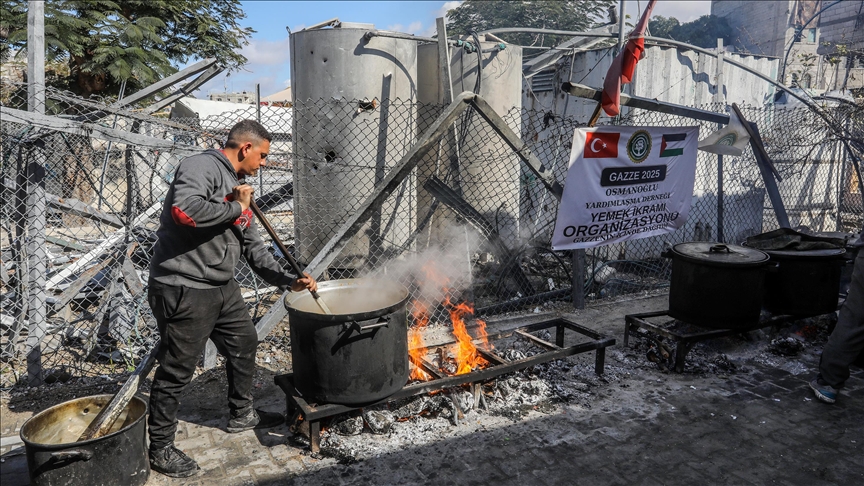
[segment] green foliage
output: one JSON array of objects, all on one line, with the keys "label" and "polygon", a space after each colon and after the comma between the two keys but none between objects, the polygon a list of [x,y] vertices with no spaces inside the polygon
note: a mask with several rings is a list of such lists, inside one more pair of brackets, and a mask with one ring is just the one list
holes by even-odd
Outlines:
[{"label": "green foliage", "polygon": [[[248,61],[238,52],[255,30],[238,24],[245,16],[238,0],[45,0],[45,39],[47,64],[62,62],[69,66],[68,75],[47,77],[45,82],[86,96],[93,94],[106,95],[117,94],[123,81],[127,82],[126,94],[150,84],[176,71],[176,66],[195,59],[214,57],[223,65],[237,70]],[[26,55],[27,0],[0,0],[0,60],[12,55]]]},{"label": "green foliage", "polygon": [[[541,28],[557,30],[584,31],[597,25],[606,23],[608,7],[618,3],[611,0],[580,0],[530,1],[518,0],[506,1],[467,0],[458,7],[447,12],[448,33],[452,35],[463,35],[495,28],[518,27]],[[521,45],[553,46],[571,37],[565,36],[519,33],[497,35],[510,43]]]},{"label": "green foliage", "polygon": [[680,22],[676,18],[672,17],[654,16],[649,21],[649,29],[650,35],[655,37],[672,38],[671,35],[672,30],[680,26]]},{"label": "green foliage", "polygon": [[665,18],[657,15],[649,21],[649,29],[653,37],[663,37],[691,44],[699,47],[708,48],[716,47],[718,38],[722,38],[725,44],[729,44],[732,37],[732,29],[726,19],[712,15],[705,15],[695,20],[681,25],[675,17]]}]

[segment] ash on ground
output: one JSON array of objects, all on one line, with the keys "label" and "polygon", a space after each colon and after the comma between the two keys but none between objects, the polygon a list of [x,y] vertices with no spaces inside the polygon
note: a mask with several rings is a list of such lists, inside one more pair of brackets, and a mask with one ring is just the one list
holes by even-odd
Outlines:
[{"label": "ash on ground", "polygon": [[[607,364],[604,375],[596,375],[594,371],[595,361],[593,352],[535,365],[513,373],[502,375],[482,384],[480,393],[475,395],[467,385],[448,389],[432,394],[404,398],[337,417],[322,425],[321,442],[321,455],[332,457],[343,463],[351,463],[375,456],[390,450],[430,443],[443,437],[462,435],[540,414],[556,413],[561,405],[566,404],[573,407],[591,408],[599,390],[611,383],[620,381],[628,372],[618,367]],[[523,359],[546,351],[524,338],[511,338],[495,342],[497,354],[508,361]],[[538,337],[547,341],[555,339],[545,330],[534,333]],[[295,446],[307,445],[306,439],[298,434],[293,438]]]},{"label": "ash on ground", "polygon": [[[802,362],[817,360],[838,316],[834,313],[799,319],[783,324],[720,338],[716,338],[696,343],[686,355],[683,373],[702,375],[726,375],[749,372],[748,362],[764,364],[796,374],[804,373],[808,369]],[[616,347],[610,348],[611,357],[630,369],[653,370],[668,373],[674,372],[676,342],[650,332],[645,332],[635,336],[631,334],[629,348]],[[696,332],[706,330],[676,320],[672,320],[661,324],[667,329],[682,332]]]}]

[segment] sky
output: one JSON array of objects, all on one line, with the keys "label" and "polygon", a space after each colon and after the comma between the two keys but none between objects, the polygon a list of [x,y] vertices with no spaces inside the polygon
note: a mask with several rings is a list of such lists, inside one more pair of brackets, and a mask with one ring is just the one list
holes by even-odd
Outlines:
[{"label": "sky", "polygon": [[[376,28],[430,37],[435,31],[436,18],[444,16],[446,11],[459,5],[461,1],[303,1],[247,0],[241,2],[247,17],[241,21],[241,25],[251,27],[257,31],[241,52],[250,61],[239,71],[234,71],[229,75],[221,74],[204,85],[195,95],[200,98],[206,97],[208,93],[245,91],[255,93],[256,84],[260,84],[262,97],[282,90],[290,84],[289,32],[286,27],[292,31],[299,31],[306,27],[334,18],[347,22],[373,23]],[[684,23],[710,13],[710,0],[659,0],[652,15],[671,16]],[[625,14],[635,18],[648,0],[625,0]]]}]

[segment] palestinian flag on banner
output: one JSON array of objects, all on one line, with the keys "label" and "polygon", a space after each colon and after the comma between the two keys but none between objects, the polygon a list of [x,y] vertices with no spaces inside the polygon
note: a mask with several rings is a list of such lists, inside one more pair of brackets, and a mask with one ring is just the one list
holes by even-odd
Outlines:
[{"label": "palestinian flag on banner", "polygon": [[686,138],[686,133],[681,133],[679,134],[663,134],[661,138],[661,143],[659,157],[673,157],[682,155],[684,151],[684,142]]}]

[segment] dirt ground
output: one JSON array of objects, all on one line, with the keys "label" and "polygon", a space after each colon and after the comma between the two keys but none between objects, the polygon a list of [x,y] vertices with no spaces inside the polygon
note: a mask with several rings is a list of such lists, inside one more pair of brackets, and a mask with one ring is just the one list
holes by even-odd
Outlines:
[{"label": "dirt ground", "polygon": [[[324,434],[322,454],[309,454],[304,437],[292,434],[284,425],[271,433],[243,438],[243,445],[232,445],[232,450],[252,448],[259,455],[236,457],[229,463],[219,451],[238,439],[221,431],[227,417],[225,372],[221,362],[212,370],[198,372],[182,398],[178,446],[195,453],[203,470],[197,484],[282,484],[265,480],[270,475],[284,479],[308,476],[312,484],[330,484],[325,473],[338,466],[360,463],[370,464],[408,449],[434,447],[438,443],[511,428],[557,417],[591,417],[595,414],[622,413],[654,419],[667,409],[665,395],[675,390],[719,389],[739,379],[754,380],[764,369],[775,370],[800,386],[803,393],[834,318],[834,314],[795,321],[781,326],[698,343],[689,354],[684,374],[673,373],[662,359],[662,349],[646,339],[632,339],[628,348],[623,346],[624,315],[667,309],[666,293],[626,298],[576,311],[568,302],[547,303],[521,312],[487,318],[489,332],[504,330],[561,315],[617,340],[615,345],[607,349],[605,375],[593,375],[593,354],[578,355],[512,376],[534,387],[545,388],[516,406],[468,412],[463,422],[455,426],[445,416],[429,415],[394,423],[388,435],[373,435],[367,430],[358,435],[339,435],[334,422]],[[38,411],[76,397],[117,391],[125,379],[98,377],[53,384],[33,389],[16,388],[0,396],[3,438],[15,436],[23,421]],[[288,324],[283,322],[258,347],[255,393],[257,406],[274,411],[284,411],[285,394],[273,384],[274,377],[291,371]],[[21,458],[15,456],[15,447],[3,447],[4,478],[21,479]],[[434,324],[425,331],[424,342],[432,345],[452,340],[447,326]],[[148,484],[181,484],[153,472]],[[150,381],[146,380],[139,393],[147,396]],[[12,462],[17,463],[18,476],[13,476]],[[208,463],[209,450],[216,455]],[[408,484],[394,479],[393,484]]]}]

